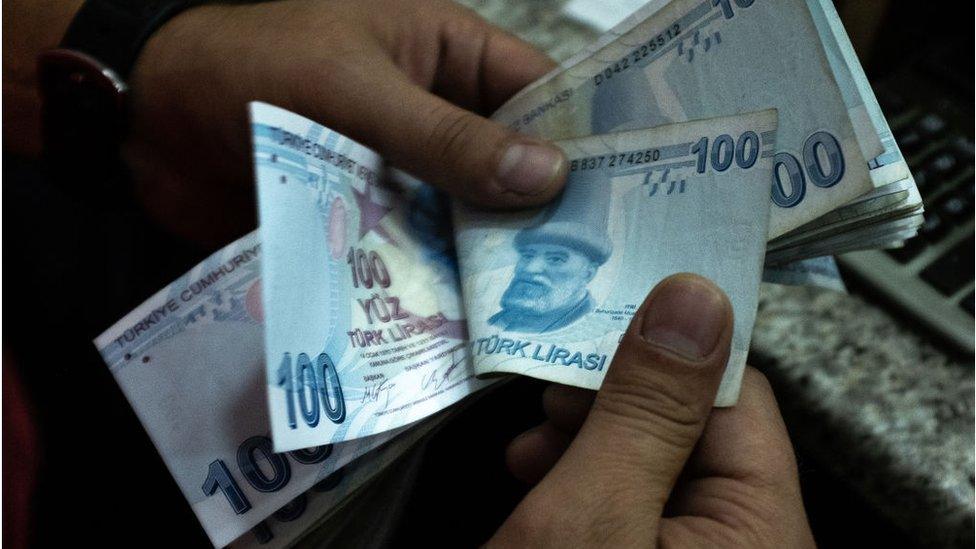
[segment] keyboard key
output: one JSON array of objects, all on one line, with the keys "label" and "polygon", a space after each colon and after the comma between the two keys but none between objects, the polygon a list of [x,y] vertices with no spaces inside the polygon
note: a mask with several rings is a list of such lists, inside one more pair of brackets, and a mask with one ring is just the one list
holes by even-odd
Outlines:
[{"label": "keyboard key", "polygon": [[969,163],[965,162],[958,151],[948,150],[941,150],[927,156],[923,161],[917,162],[920,166],[912,168],[912,173],[919,191],[933,190],[940,186],[943,182],[951,180],[959,175]]},{"label": "keyboard key", "polygon": [[964,156],[963,157],[968,159],[971,164],[974,156],[974,143],[973,139],[967,136],[959,136],[953,139],[953,147]]},{"label": "keyboard key", "polygon": [[964,297],[960,304],[961,307],[972,315],[976,316],[976,312],[974,312],[974,305],[976,305],[976,295],[974,292],[970,292],[967,296]]},{"label": "keyboard key", "polygon": [[943,199],[936,208],[948,223],[954,223],[966,220],[970,217],[973,210],[973,204],[964,193],[957,193],[949,196]]},{"label": "keyboard key", "polygon": [[903,247],[885,250],[891,257],[900,263],[908,263],[924,251],[929,245],[925,238],[915,237],[905,241]]},{"label": "keyboard key", "polygon": [[949,296],[973,280],[974,272],[974,238],[970,237],[957,245],[946,253],[923,271],[920,276],[943,294]]},{"label": "keyboard key", "polygon": [[917,153],[930,143],[941,138],[947,127],[946,120],[936,113],[929,113],[920,118],[912,124],[896,132],[894,137],[905,157],[911,156]]},{"label": "keyboard key", "polygon": [[917,121],[915,125],[917,129],[921,132],[924,137],[930,138],[939,134],[946,128],[947,124],[945,120],[940,115],[933,113],[929,113]]},{"label": "keyboard key", "polygon": [[926,163],[924,169],[930,172],[931,176],[937,184],[954,177],[960,173],[964,168],[965,164],[956,151],[950,150],[942,150],[932,155]]}]

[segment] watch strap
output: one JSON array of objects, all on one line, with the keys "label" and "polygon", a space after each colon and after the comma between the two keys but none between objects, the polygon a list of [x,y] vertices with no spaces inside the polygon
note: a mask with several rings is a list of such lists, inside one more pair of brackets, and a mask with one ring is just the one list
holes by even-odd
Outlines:
[{"label": "watch strap", "polygon": [[86,0],[75,15],[62,40],[60,47],[85,53],[112,70],[123,80],[127,79],[145,43],[156,30],[178,13],[201,2],[189,0]]}]

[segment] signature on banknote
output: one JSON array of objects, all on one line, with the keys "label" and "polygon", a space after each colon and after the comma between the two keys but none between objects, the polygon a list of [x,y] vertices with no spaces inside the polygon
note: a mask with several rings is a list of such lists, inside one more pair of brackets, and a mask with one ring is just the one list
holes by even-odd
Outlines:
[{"label": "signature on banknote", "polygon": [[462,346],[456,346],[450,350],[451,359],[450,362],[440,367],[432,369],[429,373],[423,376],[421,382],[421,390],[425,391],[429,389],[436,392],[440,390],[450,381],[457,378],[466,373],[465,366],[468,359],[468,354],[464,352]]},{"label": "signature on banknote", "polygon": [[384,410],[389,406],[396,383],[386,378],[376,385],[366,385],[361,403],[375,402],[379,402],[382,397],[384,400],[380,410]]}]

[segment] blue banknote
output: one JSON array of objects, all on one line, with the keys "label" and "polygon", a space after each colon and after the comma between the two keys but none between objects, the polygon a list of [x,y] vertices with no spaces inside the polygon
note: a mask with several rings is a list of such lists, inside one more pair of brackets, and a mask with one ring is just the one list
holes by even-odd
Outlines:
[{"label": "blue banknote", "polygon": [[359,493],[407,452],[451,417],[454,411],[444,411],[417,424],[391,441],[353,461],[292,500],[229,545],[230,549],[275,549],[293,547],[306,536],[320,528],[333,516],[343,510]]},{"label": "blue banknote", "polygon": [[847,40],[829,3],[814,0],[654,0],[588,48],[512,98],[492,118],[519,131],[552,139],[564,139],[772,108],[779,109],[778,143],[770,178],[771,200],[770,239],[783,235],[879,187],[910,177],[853,53],[840,39]]},{"label": "blue banknote", "polygon": [[266,104],[252,103],[251,112],[262,241],[265,253],[263,302],[267,316],[266,327],[267,390],[274,449],[281,451],[359,438],[405,425],[441,410],[489,383],[476,379],[467,356],[467,335],[446,204],[440,195],[418,182],[399,185],[381,184],[383,165],[377,153],[308,119]]},{"label": "blue banknote", "polygon": [[462,286],[471,337],[472,360],[478,374],[517,373],[594,390],[600,386],[624,331],[649,290],[665,277],[677,272],[694,272],[713,280],[731,297],[735,319],[731,356],[715,404],[726,407],[736,402],[755,315],[768,226],[768,179],[777,149],[776,111],[766,111],[557,142],[570,158],[570,176],[563,194],[552,205],[532,212],[492,213],[456,205],[455,227]]},{"label": "blue banknote", "polygon": [[266,259],[256,233],[252,233],[221,249],[138,307],[96,339],[96,346],[214,545],[222,547],[262,522],[260,537],[272,539],[283,518],[293,520],[302,514],[292,501],[311,489],[309,497],[324,499],[320,506],[331,501],[323,485],[311,490],[345,465],[396,437],[399,430],[340,444],[316,446],[287,453],[273,453],[265,399],[264,318],[260,264]]},{"label": "blue banknote", "polygon": [[823,256],[777,265],[765,266],[762,275],[762,282],[784,285],[818,287],[846,293],[846,287],[841,276],[835,260],[832,256]]}]

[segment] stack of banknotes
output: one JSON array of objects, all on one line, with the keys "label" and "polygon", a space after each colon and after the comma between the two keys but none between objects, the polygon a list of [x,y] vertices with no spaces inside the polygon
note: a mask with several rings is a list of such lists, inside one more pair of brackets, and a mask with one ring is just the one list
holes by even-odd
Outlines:
[{"label": "stack of banknotes", "polygon": [[99,337],[96,345],[215,546],[290,546],[317,529],[314,539],[328,539],[329,522],[394,462],[489,386],[518,374],[593,389],[599,388],[630,319],[652,286],[674,272],[696,272],[713,280],[729,295],[736,314],[732,350],[715,405],[735,405],[755,318],[760,280],[829,285],[838,283],[830,254],[861,248],[896,246],[914,233],[922,218],[919,194],[829,0],[654,0],[584,51],[515,96],[493,117],[520,132],[552,139],[571,161],[567,188],[552,204],[537,210],[486,213],[452,201],[428,185],[387,166],[375,152],[323,126],[271,105],[253,102],[251,111],[260,229],[226,246],[151,298]]}]

